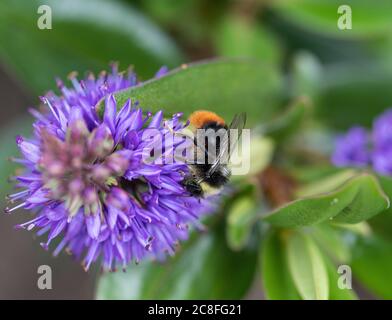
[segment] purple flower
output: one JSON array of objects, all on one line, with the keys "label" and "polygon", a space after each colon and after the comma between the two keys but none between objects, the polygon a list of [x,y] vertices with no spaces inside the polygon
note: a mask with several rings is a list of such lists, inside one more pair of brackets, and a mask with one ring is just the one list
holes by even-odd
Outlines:
[{"label": "purple flower", "polygon": [[369,137],[367,132],[365,128],[359,127],[354,127],[349,130],[347,134],[338,138],[336,144],[334,152],[332,156],[332,161],[334,165],[339,166],[356,166],[360,167],[368,165],[370,160],[369,145]]},{"label": "purple flower", "polygon": [[378,117],[376,119],[373,124],[373,130],[372,134],[375,148],[381,150],[390,149],[392,145],[392,109],[389,109],[382,114]]},{"label": "purple flower", "polygon": [[[15,177],[16,185],[21,190],[9,196],[10,201],[17,204],[12,208],[6,208],[7,213],[19,208],[31,210],[34,214],[33,219],[16,227],[29,230],[36,229],[39,236],[47,234],[47,241],[40,244],[47,249],[55,237],[62,238],[53,252],[55,256],[64,248],[82,260],[86,271],[92,263],[100,258],[104,270],[112,270],[119,266],[125,267],[131,261],[139,261],[148,255],[158,258],[164,257],[166,253],[173,254],[178,241],[187,238],[189,224],[198,226],[200,215],[213,211],[214,207],[208,200],[191,197],[182,186],[182,179],[189,173],[188,168],[183,162],[165,163],[156,158],[149,162],[145,161],[145,156],[153,149],[156,138],[164,138],[183,128],[179,113],[164,122],[162,110],[155,114],[143,113],[136,103],[129,101],[120,107],[111,93],[138,84],[135,75],[130,71],[124,75],[117,72],[117,67],[113,66],[112,72],[95,78],[91,73],[85,80],[78,81],[74,75],[71,79],[74,88],[68,88],[58,79],[58,85],[62,95],[58,96],[52,92],[41,98],[46,107],[44,111],[30,110],[37,120],[33,123],[34,135],[30,140],[19,136],[16,140],[23,157],[15,160],[24,166],[24,172]],[[101,98],[105,98],[105,111],[101,118],[93,108]],[[177,140],[164,145],[165,154],[174,151],[178,144]],[[149,130],[155,130],[155,137],[145,138]],[[162,76],[167,70],[162,68],[157,76]]]},{"label": "purple flower", "polygon": [[377,172],[383,175],[392,175],[392,148],[388,149],[375,150],[373,153],[372,158],[373,169]]},{"label": "purple flower", "polygon": [[372,158],[373,165],[373,169],[377,172],[384,175],[392,175],[392,109],[389,109],[382,114],[374,121],[372,134],[374,147]]}]

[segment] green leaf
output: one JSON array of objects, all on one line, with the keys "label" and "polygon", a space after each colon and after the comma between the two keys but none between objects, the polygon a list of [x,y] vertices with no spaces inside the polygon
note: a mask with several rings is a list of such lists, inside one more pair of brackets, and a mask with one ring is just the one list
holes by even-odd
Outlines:
[{"label": "green leaf", "polygon": [[126,273],[120,272],[105,274],[98,280],[97,299],[242,299],[253,281],[256,263],[256,254],[247,251],[233,252],[227,247],[223,231],[220,227],[219,230],[209,232],[190,240],[174,258],[169,258],[164,264],[145,262],[139,265],[129,267]]},{"label": "green leaf", "polygon": [[[227,1],[211,1],[205,2],[198,0],[185,0],[181,1],[175,0],[152,1],[138,0],[142,3],[143,11],[146,12],[162,25],[169,29],[179,39],[181,39],[182,44],[191,48],[196,48],[197,53],[201,49],[204,55],[211,49],[205,47],[206,38],[209,37],[216,22],[221,16],[227,5]],[[193,56],[196,53],[192,52]]]},{"label": "green leaf", "polygon": [[307,235],[296,232],[292,232],[288,236],[286,243],[287,257],[290,273],[297,289],[302,298],[308,300],[324,300],[328,299],[329,293],[329,286],[327,270],[321,253],[316,245],[311,238]]},{"label": "green leaf", "polygon": [[320,62],[315,55],[307,51],[301,51],[294,56],[292,65],[293,89],[293,94],[297,96],[302,95],[308,96],[313,98],[319,89],[320,84],[321,86],[322,79],[323,69]]},{"label": "green leaf", "polygon": [[311,231],[311,235],[321,248],[327,253],[329,257],[333,258],[333,260],[342,263],[346,263],[350,261],[351,255],[348,245],[344,240],[339,230],[328,224],[320,224],[313,227]]},{"label": "green leaf", "polygon": [[335,223],[344,223],[355,224],[369,219],[381,212],[382,212],[390,207],[390,200],[381,188],[377,178],[371,175],[364,174],[362,177],[363,184],[359,184],[357,192],[352,202],[341,212],[336,216],[332,218]]},{"label": "green leaf", "polygon": [[277,64],[281,61],[282,55],[282,51],[276,39],[261,25],[252,20],[242,16],[233,14],[230,14],[223,18],[215,33],[214,38],[215,45],[219,56],[230,57],[252,57],[260,59],[269,64]]},{"label": "green leaf", "polygon": [[297,196],[304,194],[311,194],[312,192],[306,186],[312,185],[316,186],[315,181],[321,182],[325,179],[329,179],[329,177],[343,171],[347,171],[347,169],[337,168],[328,163],[312,163],[311,165],[301,166],[295,166],[293,165],[290,169],[290,173],[297,182],[301,185],[296,192]]},{"label": "green leaf", "polygon": [[[115,96],[118,106],[122,106],[128,99],[139,101],[141,106],[150,110],[155,111],[162,109],[168,114],[179,112],[184,112],[186,117],[193,111],[201,109],[212,110],[230,120],[237,112],[247,112],[248,126],[258,122],[267,120],[275,110],[277,105],[278,95],[281,83],[277,71],[273,68],[256,60],[240,59],[222,59],[187,65],[173,71],[158,79],[152,80],[133,88],[118,92]],[[104,107],[102,101],[97,106],[101,113]]]},{"label": "green leaf", "polygon": [[[338,168],[330,165],[329,163],[327,164],[321,163],[321,164],[318,163],[314,164],[308,164],[297,166],[293,166],[290,169],[290,173],[294,178],[300,185],[304,185],[305,186],[298,189],[301,191],[297,191],[298,196],[299,195],[306,186],[313,183],[318,180],[322,180],[339,172],[343,171],[342,168]],[[345,172],[348,169],[344,169]],[[309,192],[310,195],[310,189]]]},{"label": "green leaf", "polygon": [[368,222],[364,221],[361,222],[356,224],[338,223],[333,223],[335,222],[330,223],[331,225],[344,231],[348,231],[351,233],[365,237],[367,237],[371,235],[372,234],[372,230]]},{"label": "green leaf", "polygon": [[392,92],[389,85],[392,81],[392,65],[383,63],[363,64],[352,64],[340,65],[323,70],[323,75],[319,89],[315,96],[316,115],[320,121],[322,121],[331,127],[341,129],[346,129],[354,124],[367,126],[371,126],[375,117],[389,106],[392,100]]},{"label": "green leaf", "polygon": [[[343,2],[339,0],[280,0],[272,3],[280,13],[292,20],[300,23],[302,27],[309,28],[315,31],[339,37],[345,37],[350,38],[359,37],[368,37],[388,33],[392,27],[392,22],[390,18],[390,13],[392,9],[392,3],[387,0],[378,0],[375,6],[373,0],[347,0]],[[338,14],[338,9],[342,4],[351,6],[352,12],[352,29],[346,30],[340,30],[337,25],[338,19],[343,14]]]},{"label": "green leaf", "polygon": [[340,289],[338,286],[338,281],[340,274],[338,274],[337,269],[338,269],[334,264],[328,257],[324,256],[324,260],[328,275],[329,283],[329,300],[357,300],[358,298],[354,290],[350,289]]},{"label": "green leaf", "polygon": [[[389,239],[392,242],[392,208],[390,207],[389,209],[376,216],[369,221],[370,224],[375,233]],[[392,178],[385,176],[378,176],[382,188],[386,194],[391,200],[392,197]]]},{"label": "green leaf", "polygon": [[378,236],[375,236],[370,238],[360,238],[358,242],[352,247],[353,257],[351,264],[353,272],[356,278],[372,292],[378,296],[385,299],[392,299],[392,272],[391,274],[392,266],[392,243]]},{"label": "green leaf", "polygon": [[260,127],[262,133],[270,137],[276,141],[281,142],[288,137],[294,133],[303,123],[307,114],[308,114],[310,106],[310,101],[305,97],[299,97],[287,108],[283,114],[277,116],[273,119]]},{"label": "green leaf", "polygon": [[285,253],[284,243],[281,238],[277,230],[273,230],[267,235],[262,244],[260,255],[260,261],[263,285],[266,297],[272,300],[298,300],[300,298],[296,290],[288,269],[287,260]]},{"label": "green leaf", "polygon": [[304,185],[299,188],[296,192],[296,196],[300,197],[300,198],[312,196],[312,195],[326,193],[339,187],[345,183],[348,180],[358,174],[358,171],[351,169],[346,169],[344,170],[340,170],[314,182],[314,181]]},{"label": "green leaf", "polygon": [[[109,61],[119,61],[124,68],[131,64],[135,64],[137,73],[142,77],[151,77],[161,65],[176,66],[184,59],[174,43],[156,26],[145,17],[130,6],[120,1],[88,0],[81,1],[75,0],[60,1],[50,0],[46,1],[38,0],[9,0],[0,2],[0,57],[19,77],[29,87],[40,93],[45,91],[54,86],[54,80],[55,76],[64,77],[74,70],[84,72],[88,70],[98,72],[108,68]],[[37,14],[37,9],[41,4],[49,5],[52,10],[52,29],[38,29],[37,20],[42,14]]]},{"label": "green leaf", "polygon": [[239,195],[231,202],[227,212],[227,220],[226,235],[229,247],[233,250],[240,250],[246,245],[249,239],[252,227],[261,211],[261,207],[256,197],[255,191],[253,187],[251,187]]},{"label": "green leaf", "polygon": [[369,174],[364,173],[350,179],[339,188],[326,194],[316,195],[297,200],[277,209],[268,215],[264,217],[264,220],[274,225],[282,227],[292,227],[305,226],[319,223],[329,219],[335,222],[346,223],[357,223],[366,220],[388,208],[389,206],[389,200],[380,187],[376,178]]}]

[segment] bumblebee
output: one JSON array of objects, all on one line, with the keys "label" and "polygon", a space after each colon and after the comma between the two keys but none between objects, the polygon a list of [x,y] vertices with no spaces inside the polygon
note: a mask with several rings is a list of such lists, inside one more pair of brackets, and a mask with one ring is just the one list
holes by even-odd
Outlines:
[{"label": "bumblebee", "polygon": [[[192,196],[199,197],[218,193],[229,180],[231,175],[228,165],[230,154],[238,140],[245,125],[246,121],[246,113],[236,114],[228,127],[223,118],[210,111],[200,110],[190,115],[189,122],[194,134],[194,155],[197,160],[202,159],[202,161],[196,161],[189,165],[190,170],[190,174],[186,176],[183,181],[183,185]],[[238,134],[235,141],[230,141],[230,129],[238,129]],[[204,133],[212,132],[212,142],[209,134]]]}]

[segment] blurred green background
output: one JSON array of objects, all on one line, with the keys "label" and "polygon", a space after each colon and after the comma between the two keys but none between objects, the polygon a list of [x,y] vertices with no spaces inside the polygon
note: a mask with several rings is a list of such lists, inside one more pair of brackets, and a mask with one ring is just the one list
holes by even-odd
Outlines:
[{"label": "blurred green background", "polygon": [[[312,102],[314,119],[321,136],[311,132],[306,143],[324,153],[330,151],[331,144],[319,142],[328,141],[338,132],[356,124],[369,126],[377,114],[392,105],[392,2],[388,0],[273,0],[82,0],[49,0],[45,1],[1,0],[0,5],[0,107],[1,152],[0,172],[1,200],[10,190],[6,179],[16,169],[6,158],[17,154],[14,138],[17,133],[28,133],[31,122],[27,108],[38,104],[38,96],[49,90],[55,90],[55,77],[65,78],[74,69],[81,77],[88,71],[98,72],[107,69],[109,61],[118,61],[123,70],[132,64],[141,80],[149,79],[163,65],[173,68],[188,62],[216,57],[248,57],[256,59],[278,74],[282,82],[278,101],[264,101],[259,107],[269,109],[268,115],[279,113],[284,106],[295,97],[306,95]],[[39,247],[39,240],[32,241],[31,233],[13,230],[13,225],[27,219],[20,211],[11,216],[0,215],[0,298],[94,298],[95,272],[86,273],[65,254],[55,259]],[[370,251],[368,259],[378,259],[380,252],[391,253],[392,219],[385,212],[370,222],[382,237],[383,246],[377,247],[379,254]],[[41,291],[36,288],[37,269],[42,263],[53,267],[53,290]],[[377,287],[379,280],[368,279],[363,262],[358,268],[364,283],[376,283],[371,290],[362,290],[362,285],[357,284],[363,298],[372,298],[389,290]],[[37,28],[38,8],[43,3],[52,8],[52,30],[41,30]],[[339,18],[338,7],[344,3],[352,7],[352,30],[340,30],[336,24]],[[244,296],[248,298],[262,298],[263,294],[259,284],[254,284]],[[267,90],[275,84],[267,75],[256,79],[261,90]],[[387,254],[387,262],[381,261],[379,265],[392,266],[392,256]],[[261,123],[270,119],[252,119]]]}]

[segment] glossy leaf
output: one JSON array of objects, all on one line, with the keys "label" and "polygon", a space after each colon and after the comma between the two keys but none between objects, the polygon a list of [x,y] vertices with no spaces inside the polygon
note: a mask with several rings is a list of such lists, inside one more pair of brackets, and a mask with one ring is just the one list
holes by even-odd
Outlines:
[{"label": "glossy leaf", "polygon": [[361,174],[347,181],[344,185],[337,189],[325,194],[311,196],[291,202],[284,206],[275,210],[263,219],[274,225],[282,227],[290,227],[305,226],[314,224],[329,220],[336,222],[347,223],[357,223],[366,220],[388,208],[389,206],[389,200],[380,187],[378,181],[374,176],[367,174]]},{"label": "glossy leaf", "polygon": [[163,264],[147,262],[128,268],[126,273],[117,272],[103,275],[98,282],[97,299],[238,299],[243,298],[251,283],[255,272],[256,258],[253,253],[245,251],[236,253],[227,248],[223,230],[216,232],[211,231],[201,235],[187,243],[174,258],[170,258]]},{"label": "glossy leaf", "polygon": [[[163,65],[176,66],[183,60],[182,55],[173,42],[156,26],[145,17],[130,6],[120,1],[88,0],[47,1],[35,0],[8,0],[0,2],[0,57],[19,77],[26,85],[41,94],[45,91],[54,87],[54,78],[58,76],[63,78],[73,70],[84,72],[88,70],[99,72],[107,69],[109,61],[119,61],[124,70],[131,64],[136,65],[136,70],[141,77],[150,77]],[[38,18],[44,14],[37,14],[37,10],[40,5],[47,5],[51,8],[52,16],[52,29],[39,29],[37,25]]]},{"label": "glossy leaf", "polygon": [[297,289],[302,298],[308,300],[324,300],[328,299],[329,293],[329,286],[327,270],[321,253],[316,245],[311,238],[307,235],[294,232],[289,232],[286,242],[287,257],[290,273]]},{"label": "glossy leaf", "polygon": [[[202,109],[212,110],[230,120],[237,112],[247,112],[247,126],[251,126],[258,122],[267,120],[275,110],[277,106],[277,96],[280,86],[280,79],[275,69],[256,60],[240,59],[223,59],[203,62],[183,66],[158,79],[149,81],[139,86],[118,92],[115,96],[118,106],[122,106],[128,99],[139,102],[144,108],[153,111],[163,109],[168,114],[173,114],[179,112],[184,112],[186,117],[192,111]],[[101,113],[104,107],[102,102],[97,106]]]},{"label": "glossy leaf", "polygon": [[260,261],[262,281],[266,297],[272,300],[296,300],[300,298],[294,284],[289,272],[287,262],[287,258],[285,254],[285,245],[278,231],[274,230],[268,234],[262,243],[260,254]]},{"label": "glossy leaf", "polygon": [[363,185],[359,184],[355,199],[353,199],[352,203],[336,216],[332,218],[335,223],[346,223],[355,224],[367,220],[389,208],[390,206],[390,200],[381,187],[377,179],[371,175],[364,174],[362,177]]}]

